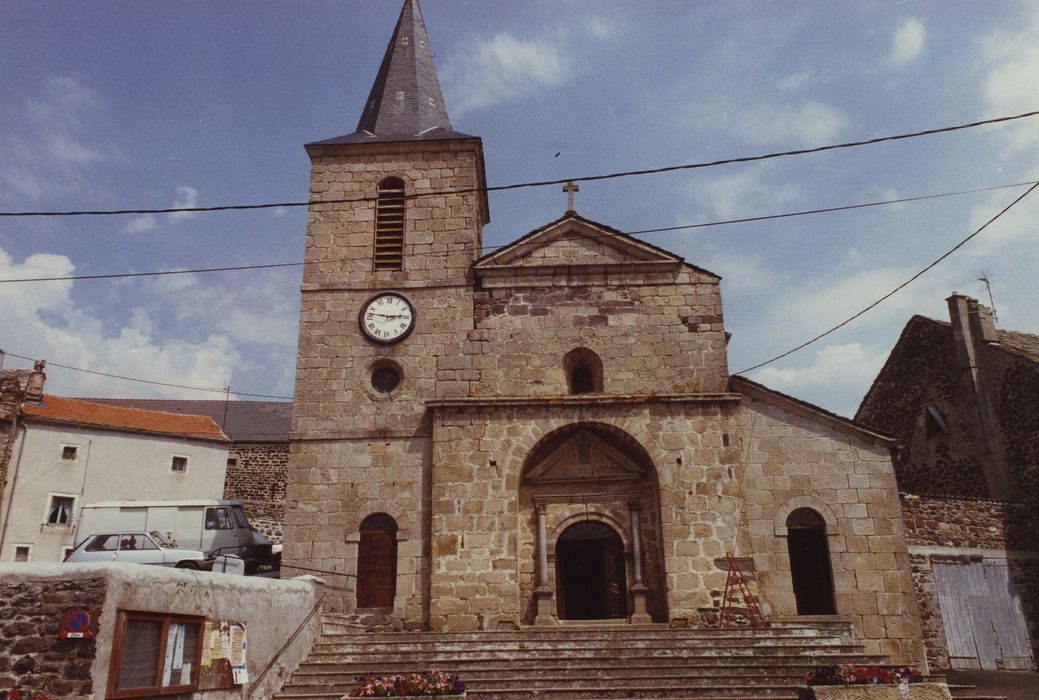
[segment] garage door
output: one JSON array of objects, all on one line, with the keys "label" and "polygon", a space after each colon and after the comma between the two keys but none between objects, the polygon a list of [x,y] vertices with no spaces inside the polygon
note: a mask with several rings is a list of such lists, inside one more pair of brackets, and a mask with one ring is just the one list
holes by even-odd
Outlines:
[{"label": "garage door", "polygon": [[1035,669],[1027,628],[1006,560],[965,561],[933,561],[933,571],[950,658],[950,665],[955,669]]}]

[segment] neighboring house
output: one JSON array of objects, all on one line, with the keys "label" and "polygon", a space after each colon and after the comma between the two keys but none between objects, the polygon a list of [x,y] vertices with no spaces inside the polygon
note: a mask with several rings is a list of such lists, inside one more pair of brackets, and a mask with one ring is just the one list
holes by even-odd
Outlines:
[{"label": "neighboring house", "polygon": [[39,402],[22,401],[10,457],[0,525],[0,561],[61,561],[73,542],[75,524],[80,507],[93,502],[115,500],[217,498],[222,495],[227,458],[227,438],[208,416],[176,414],[111,406],[44,394]]},{"label": "neighboring house", "polygon": [[281,542],[292,408],[292,402],[253,401],[139,399],[86,399],[100,403],[181,414],[209,415],[229,439],[226,479],[224,485],[223,498],[241,500],[253,527],[276,543]]},{"label": "neighboring house", "polygon": [[948,298],[950,323],[917,316],[911,318],[858,410],[856,419],[900,438],[894,456],[929,657],[934,666],[960,668],[1034,668],[1039,642],[1039,354],[1039,335],[996,329],[990,310],[971,298],[956,293]]}]

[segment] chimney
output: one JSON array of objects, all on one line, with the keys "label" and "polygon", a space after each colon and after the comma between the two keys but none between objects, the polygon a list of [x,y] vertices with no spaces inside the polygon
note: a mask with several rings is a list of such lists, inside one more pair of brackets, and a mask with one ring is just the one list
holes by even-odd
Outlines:
[{"label": "chimney", "polygon": [[34,365],[34,369],[27,379],[24,400],[28,402],[38,403],[42,402],[44,385],[46,378],[44,371],[46,364],[46,360],[39,360]]},{"label": "chimney", "polygon": [[990,308],[983,305],[974,300],[970,300],[968,311],[970,322],[972,336],[977,340],[985,342],[993,342],[997,341],[995,325],[992,312]]}]

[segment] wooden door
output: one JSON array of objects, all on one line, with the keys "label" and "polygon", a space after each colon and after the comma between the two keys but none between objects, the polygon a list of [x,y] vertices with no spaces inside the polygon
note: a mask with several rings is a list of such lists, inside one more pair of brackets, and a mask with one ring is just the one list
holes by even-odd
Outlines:
[{"label": "wooden door", "polygon": [[397,548],[396,543],[396,533],[376,530],[361,532],[358,554],[357,581],[357,608],[387,608],[393,606],[395,594]]},{"label": "wooden door", "polygon": [[956,669],[1035,669],[1035,664],[1032,656],[1027,628],[1006,559],[968,562],[933,562],[933,570],[937,595],[947,642],[951,668]]}]

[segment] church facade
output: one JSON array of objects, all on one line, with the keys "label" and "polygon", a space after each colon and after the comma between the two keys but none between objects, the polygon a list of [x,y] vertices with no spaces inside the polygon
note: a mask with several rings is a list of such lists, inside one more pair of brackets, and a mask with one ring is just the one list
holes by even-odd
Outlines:
[{"label": "church facade", "polygon": [[313,165],[285,526],[284,565],[325,572],[328,608],[346,613],[382,609],[400,629],[467,631],[579,623],[715,625],[732,561],[738,562],[766,618],[829,615],[848,617],[867,652],[910,663],[923,661],[906,541],[888,436],[728,372],[719,276],[569,209],[564,215],[489,255],[482,254],[482,227],[489,219],[481,140],[452,130],[417,1],[406,0],[356,132],[306,146]]}]

